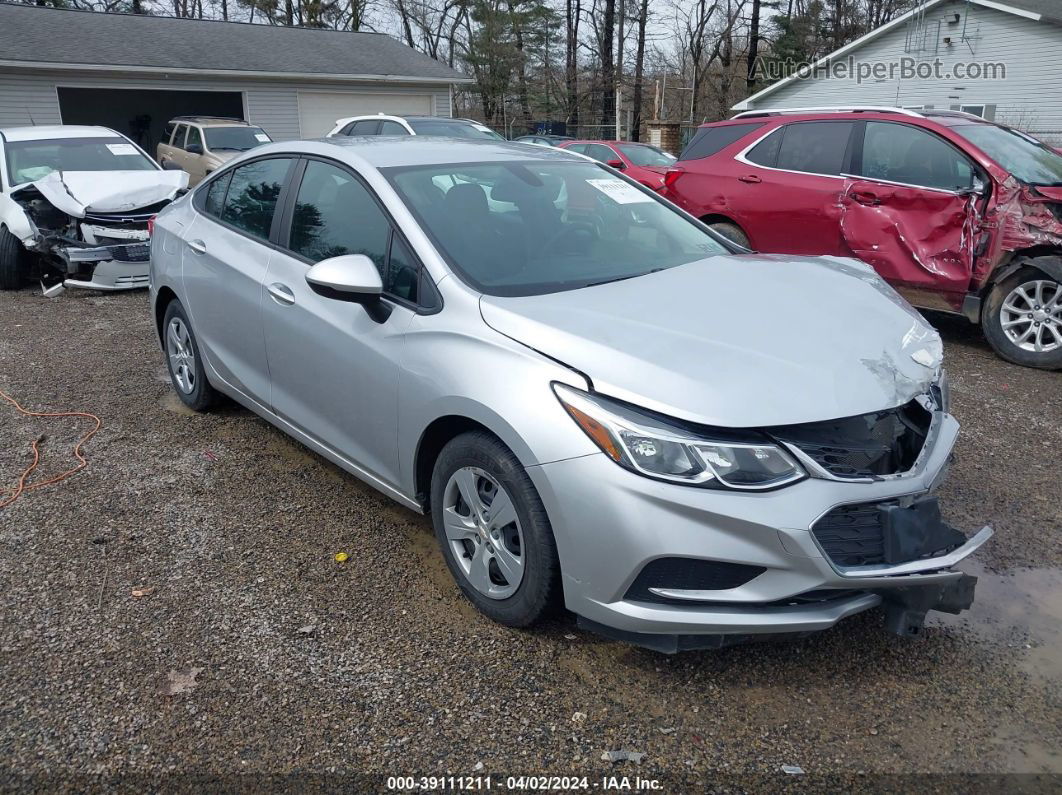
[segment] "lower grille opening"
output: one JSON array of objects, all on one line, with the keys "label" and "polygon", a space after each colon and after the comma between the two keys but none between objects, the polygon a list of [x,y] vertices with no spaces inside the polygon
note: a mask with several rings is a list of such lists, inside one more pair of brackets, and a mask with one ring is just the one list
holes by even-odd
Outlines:
[{"label": "lower grille opening", "polygon": [[915,399],[902,406],[880,412],[833,420],[770,429],[772,435],[797,447],[830,473],[840,478],[862,478],[895,474],[907,471],[913,467],[925,444],[933,416]]},{"label": "lower grille opening", "polygon": [[854,566],[880,564],[884,562],[884,516],[877,504],[840,505],[822,517],[812,528],[812,533],[824,552],[835,564],[843,566]]},{"label": "lower grille opening", "polygon": [[659,603],[682,603],[681,600],[672,600],[652,593],[649,588],[661,588],[687,590],[728,590],[745,584],[766,571],[764,567],[692,558],[666,557],[651,561],[645,565],[626,593],[625,599],[636,601]]}]

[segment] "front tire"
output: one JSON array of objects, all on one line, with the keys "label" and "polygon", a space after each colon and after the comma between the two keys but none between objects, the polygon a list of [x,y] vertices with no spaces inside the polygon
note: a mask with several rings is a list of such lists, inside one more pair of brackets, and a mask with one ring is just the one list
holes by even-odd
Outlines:
[{"label": "front tire", "polygon": [[0,290],[16,290],[22,288],[29,276],[28,255],[18,238],[5,228],[0,227]]},{"label": "front tire", "polygon": [[982,308],[982,327],[987,340],[995,352],[1002,358],[1018,365],[1049,370],[1062,369],[1062,283],[1033,267],[1026,265],[994,286]]},{"label": "front tire", "polygon": [[166,308],[163,323],[163,342],[171,383],[181,401],[191,409],[198,412],[205,411],[217,402],[218,394],[208,382],[203,362],[194,333],[179,299],[173,299]]},{"label": "front tire", "polygon": [[560,595],[560,565],[547,513],[531,480],[513,453],[495,437],[485,432],[470,432],[454,438],[443,448],[435,464],[431,484],[431,513],[435,532],[448,568],[466,597],[484,614],[501,624],[512,627],[528,627],[554,610]]}]

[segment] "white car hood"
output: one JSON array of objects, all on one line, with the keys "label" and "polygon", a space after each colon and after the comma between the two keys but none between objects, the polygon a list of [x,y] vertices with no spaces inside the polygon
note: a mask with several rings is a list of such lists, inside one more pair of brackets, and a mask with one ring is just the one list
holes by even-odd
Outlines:
[{"label": "white car hood", "polygon": [[174,198],[178,191],[187,187],[189,175],[184,171],[137,170],[133,171],[75,171],[53,172],[31,184],[56,208],[72,217],[81,218],[88,212],[121,212],[135,209]]},{"label": "white car hood", "polygon": [[547,295],[524,297],[482,296],[481,311],[485,322],[494,329],[586,374],[596,391],[690,422],[733,428],[775,426],[854,416],[897,406],[926,391],[938,373],[943,352],[939,336],[910,305],[863,263],[842,258],[771,255],[717,256],[638,278]]}]

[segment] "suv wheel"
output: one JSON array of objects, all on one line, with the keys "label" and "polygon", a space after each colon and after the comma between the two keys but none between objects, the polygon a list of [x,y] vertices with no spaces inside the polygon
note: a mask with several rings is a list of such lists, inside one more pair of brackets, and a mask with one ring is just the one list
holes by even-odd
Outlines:
[{"label": "suv wheel", "polygon": [[550,524],[539,496],[526,472],[511,451],[496,438],[485,432],[470,432],[455,438],[444,447],[435,463],[431,485],[431,513],[435,532],[448,567],[466,597],[482,612],[499,623],[514,627],[530,626],[552,610],[559,594],[560,567]]},{"label": "suv wheel", "polygon": [[1006,360],[1020,365],[1044,369],[1062,369],[1062,284],[1034,267],[1026,266],[994,286],[982,310],[982,323],[985,335],[995,352]]},{"label": "suv wheel", "polygon": [[734,223],[720,221],[708,224],[709,228],[729,240],[747,249],[751,249],[751,244],[749,239],[742,229]]},{"label": "suv wheel", "polygon": [[163,341],[171,382],[180,400],[190,408],[196,411],[204,411],[216,402],[218,394],[208,382],[202,360],[194,334],[179,300],[175,299],[167,306],[163,323]]},{"label": "suv wheel", "polygon": [[28,277],[28,256],[19,239],[5,228],[0,227],[0,290],[16,290],[22,287]]}]

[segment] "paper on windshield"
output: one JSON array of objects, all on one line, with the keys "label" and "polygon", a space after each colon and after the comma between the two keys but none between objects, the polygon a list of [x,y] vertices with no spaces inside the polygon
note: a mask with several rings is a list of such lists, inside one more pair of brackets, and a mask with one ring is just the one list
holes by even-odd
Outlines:
[{"label": "paper on windshield", "polygon": [[135,155],[139,155],[140,153],[134,145],[125,143],[119,143],[117,144],[106,144],[109,151],[116,156]]},{"label": "paper on windshield", "polygon": [[270,138],[266,134],[262,133],[258,133],[254,135],[254,136],[257,141],[265,143],[266,142],[270,142]]},{"label": "paper on windshield", "polygon": [[619,204],[650,203],[654,200],[635,187],[621,180],[615,179],[592,179],[587,181],[590,185]]}]

